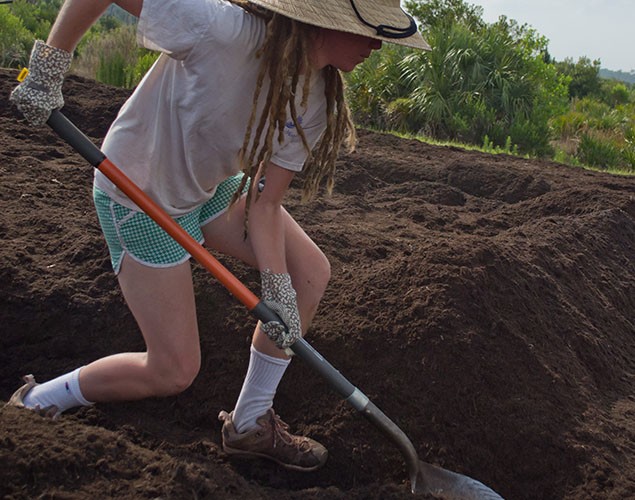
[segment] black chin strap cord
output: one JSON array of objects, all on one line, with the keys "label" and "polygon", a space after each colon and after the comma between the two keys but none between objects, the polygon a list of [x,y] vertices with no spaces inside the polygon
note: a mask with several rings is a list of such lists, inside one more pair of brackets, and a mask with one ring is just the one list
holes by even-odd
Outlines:
[{"label": "black chin strap cord", "polygon": [[357,17],[363,24],[375,30],[377,35],[387,38],[398,39],[409,37],[416,33],[417,29],[416,23],[412,17],[404,11],[403,12],[405,16],[409,19],[410,25],[406,28],[401,28],[383,24],[377,25],[373,25],[363,18],[356,6],[354,0],[350,0],[351,5]]}]

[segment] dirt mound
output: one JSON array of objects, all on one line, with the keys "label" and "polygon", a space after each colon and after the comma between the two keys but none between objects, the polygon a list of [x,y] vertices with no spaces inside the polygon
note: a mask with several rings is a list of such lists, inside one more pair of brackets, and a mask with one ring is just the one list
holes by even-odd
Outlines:
[{"label": "dirt mound", "polygon": [[[292,189],[289,209],[332,260],[333,279],[311,332],[311,343],[407,432],[422,459],[477,478],[510,499],[628,498],[635,497],[635,179],[589,172],[556,164],[435,146],[362,131],[358,151],[341,157],[334,196],[300,205],[298,187]],[[204,366],[192,387],[177,397],[81,409],[55,422],[6,406],[0,412],[0,492],[4,498],[321,498],[411,498],[403,459],[397,450],[300,361],[293,362],[279,390],[275,407],[293,427],[322,441],[331,451],[326,468],[313,474],[290,473],[268,463],[229,461],[219,448],[218,410],[232,408],[246,369],[252,319],[213,279],[196,265],[195,274]],[[0,71],[0,235],[2,239],[0,322],[0,397],[6,401],[27,372],[43,381],[109,353],[142,348],[141,337],[119,293],[93,209],[91,195],[92,168],[47,129],[31,130],[6,102],[17,73],[5,70]],[[66,84],[66,114],[98,143],[128,92],[71,76]],[[232,260],[222,261],[253,290],[258,291],[258,275]]]}]

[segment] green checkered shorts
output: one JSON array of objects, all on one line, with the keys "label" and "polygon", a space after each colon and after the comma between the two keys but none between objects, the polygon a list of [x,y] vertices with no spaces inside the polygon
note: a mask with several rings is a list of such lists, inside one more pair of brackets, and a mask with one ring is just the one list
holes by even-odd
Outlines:
[{"label": "green checkered shorts", "polygon": [[[171,267],[182,263],[190,259],[190,254],[145,213],[127,208],[115,202],[104,192],[95,187],[93,191],[94,201],[101,227],[109,249],[112,267],[116,274],[120,271],[121,264],[126,253],[138,262],[151,267]],[[226,211],[233,195],[238,189],[243,173],[228,178],[219,184],[212,198],[186,215],[175,218],[176,222],[199,243],[203,243],[204,239],[201,228]]]}]

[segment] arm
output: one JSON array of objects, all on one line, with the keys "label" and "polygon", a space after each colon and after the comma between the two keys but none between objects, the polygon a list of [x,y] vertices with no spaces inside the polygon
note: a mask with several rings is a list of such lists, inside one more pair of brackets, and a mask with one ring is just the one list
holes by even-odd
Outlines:
[{"label": "arm", "polygon": [[275,273],[287,273],[285,249],[285,217],[282,202],[295,173],[274,164],[270,164],[267,169],[265,187],[256,201],[257,196],[253,195],[249,215],[249,234],[260,271],[267,269]]},{"label": "arm", "polygon": [[261,276],[262,291],[261,300],[279,316],[284,325],[277,321],[272,321],[261,325],[261,330],[280,348],[286,348],[293,344],[302,334],[302,330],[295,291],[287,267],[285,236],[288,218],[282,205],[283,198],[295,173],[271,163],[267,169],[265,187],[257,200],[253,197],[249,214],[249,234]]},{"label": "arm", "polygon": [[[62,89],[64,77],[71,65],[72,53],[82,37],[87,31],[112,3],[110,0],[66,0],[50,32],[47,44],[37,39],[32,49],[29,65],[29,72],[25,80],[12,91],[10,98],[32,126],[41,126],[47,121],[52,110],[61,108],[64,104]],[[137,16],[141,13],[142,0],[117,0],[117,4],[132,14]]]}]

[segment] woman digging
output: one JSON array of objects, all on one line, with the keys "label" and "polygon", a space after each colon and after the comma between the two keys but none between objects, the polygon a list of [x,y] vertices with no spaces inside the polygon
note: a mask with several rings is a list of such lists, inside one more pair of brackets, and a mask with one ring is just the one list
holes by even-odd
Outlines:
[{"label": "woman digging", "polygon": [[[162,53],[120,111],[105,137],[101,150],[195,239],[217,252],[235,257],[260,270],[262,299],[277,313],[288,328],[275,321],[255,325],[247,374],[232,413],[221,411],[223,449],[229,454],[267,458],[293,470],[312,471],[325,464],[328,450],[311,438],[293,435],[273,409],[273,397],[290,360],[286,349],[307,331],[330,278],[329,260],[282,206],[284,196],[296,172],[305,171],[303,192],[307,200],[316,194],[323,179],[332,189],[335,161],[341,145],[354,146],[355,134],[344,95],[341,71],[351,71],[385,41],[428,49],[412,18],[400,9],[399,0],[255,0],[251,2],[212,0],[119,0],[115,3],[138,18],[138,40],[142,46]],[[100,172],[96,171],[93,190],[96,209],[122,293],[144,337],[146,352],[110,355],[39,385],[30,374],[8,402],[55,418],[72,407],[177,394],[188,388],[200,370],[201,356],[189,255]],[[79,40],[112,2],[105,0],[66,0],[47,40],[34,42],[27,79],[12,92],[11,100],[34,127],[44,125],[53,109],[63,106],[62,83]]]}]

